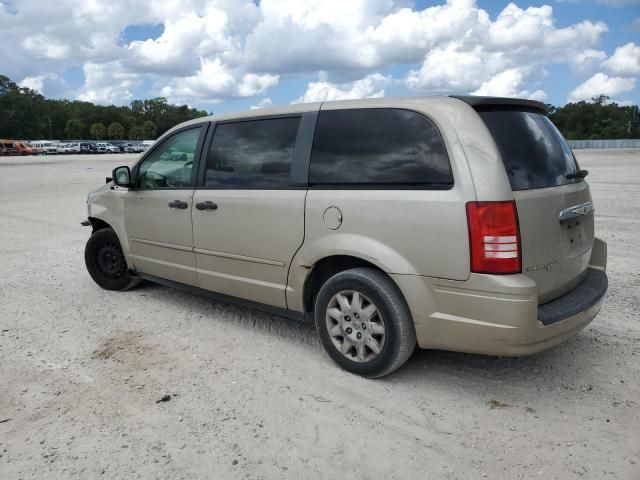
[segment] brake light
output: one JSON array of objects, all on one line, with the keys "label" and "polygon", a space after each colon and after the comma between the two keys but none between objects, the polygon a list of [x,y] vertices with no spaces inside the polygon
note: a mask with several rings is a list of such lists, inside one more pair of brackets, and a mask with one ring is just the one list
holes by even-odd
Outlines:
[{"label": "brake light", "polygon": [[466,205],[470,245],[471,271],[475,273],[504,274],[521,273],[521,251],[520,236],[516,206],[514,201],[496,201],[494,202],[468,202]]}]

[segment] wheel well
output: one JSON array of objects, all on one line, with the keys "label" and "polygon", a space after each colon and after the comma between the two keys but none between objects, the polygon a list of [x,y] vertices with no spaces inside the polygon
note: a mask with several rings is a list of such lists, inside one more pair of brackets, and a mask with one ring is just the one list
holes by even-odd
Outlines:
[{"label": "wheel well", "polygon": [[103,220],[92,217],[89,217],[89,221],[91,222],[92,228],[92,233],[94,233],[100,230],[107,228],[111,228],[111,226]]},{"label": "wheel well", "polygon": [[338,255],[327,257],[319,261],[312,267],[311,272],[305,281],[303,299],[305,312],[313,312],[315,296],[323,284],[332,276],[340,272],[350,269],[360,267],[367,267],[382,271],[379,267],[368,261],[355,257],[344,255]]}]

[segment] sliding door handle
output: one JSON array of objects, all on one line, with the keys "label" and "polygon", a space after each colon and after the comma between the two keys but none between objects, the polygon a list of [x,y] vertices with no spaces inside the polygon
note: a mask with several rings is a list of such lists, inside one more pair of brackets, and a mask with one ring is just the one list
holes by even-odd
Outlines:
[{"label": "sliding door handle", "polygon": [[201,210],[216,210],[218,209],[218,205],[210,201],[204,201],[206,202],[202,202],[196,203],[196,209]]},{"label": "sliding door handle", "polygon": [[168,204],[169,207],[173,209],[173,208],[178,209],[187,209],[188,207],[188,203],[178,200],[174,200]]}]

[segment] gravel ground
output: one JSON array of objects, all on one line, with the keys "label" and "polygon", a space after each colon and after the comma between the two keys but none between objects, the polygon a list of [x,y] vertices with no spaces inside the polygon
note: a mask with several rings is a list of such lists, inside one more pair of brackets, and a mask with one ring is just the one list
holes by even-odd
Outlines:
[{"label": "gravel ground", "polygon": [[567,479],[640,479],[640,215],[640,152],[631,150],[576,151],[592,187],[596,205],[598,234],[609,242],[610,289],[603,310],[591,326],[573,340],[532,358],[506,359],[436,351],[417,351],[405,367],[383,380],[370,381],[340,371],[327,358],[311,326],[148,284],[126,293],[106,292],[95,285],[84,268],[83,249],[90,230],[81,227],[87,191],[102,183],[114,165],[134,162],[135,156],[67,156],[0,159],[0,428],[0,479],[33,478],[262,478],[275,479],[330,478]]}]

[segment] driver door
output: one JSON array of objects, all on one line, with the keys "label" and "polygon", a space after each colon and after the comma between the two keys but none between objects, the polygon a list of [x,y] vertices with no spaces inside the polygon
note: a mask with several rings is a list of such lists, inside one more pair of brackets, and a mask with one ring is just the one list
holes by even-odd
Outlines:
[{"label": "driver door", "polygon": [[198,160],[208,123],[177,131],[160,142],[153,149],[134,169],[134,174],[136,187],[130,190],[125,197],[125,227],[128,237],[133,262],[137,270],[146,274],[194,286],[198,285],[193,247],[192,216],[191,211]]}]

